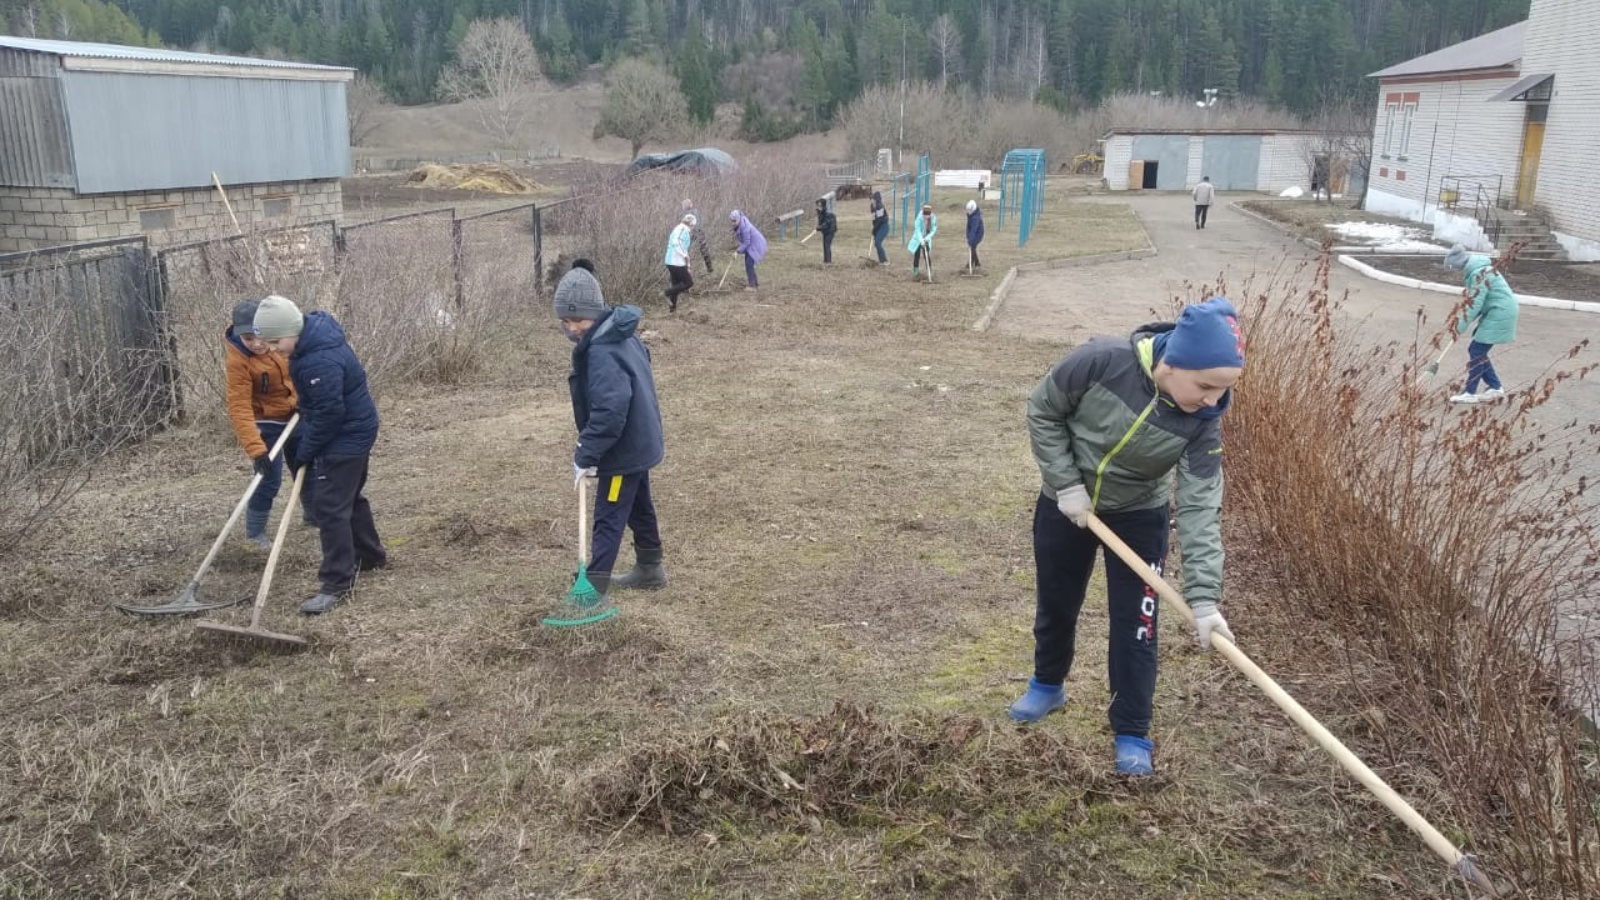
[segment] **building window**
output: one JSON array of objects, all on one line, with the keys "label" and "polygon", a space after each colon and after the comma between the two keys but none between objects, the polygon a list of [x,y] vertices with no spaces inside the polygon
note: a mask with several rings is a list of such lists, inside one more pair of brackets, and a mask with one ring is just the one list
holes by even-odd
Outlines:
[{"label": "building window", "polygon": [[262,202],[263,214],[266,219],[273,219],[287,217],[291,211],[291,198],[286,196],[263,198]]},{"label": "building window", "polygon": [[146,232],[160,230],[171,229],[176,226],[176,207],[140,208],[139,213],[140,230]]},{"label": "building window", "polygon": [[1417,103],[1413,101],[1405,104],[1402,111],[1403,123],[1401,139],[1398,150],[1398,158],[1404,160],[1409,156],[1409,143],[1412,136],[1414,122],[1418,107]]},{"label": "building window", "polygon": [[1396,134],[1396,120],[1400,105],[1395,102],[1389,102],[1385,108],[1385,121],[1384,142],[1382,152],[1382,158],[1391,158],[1394,149]]}]

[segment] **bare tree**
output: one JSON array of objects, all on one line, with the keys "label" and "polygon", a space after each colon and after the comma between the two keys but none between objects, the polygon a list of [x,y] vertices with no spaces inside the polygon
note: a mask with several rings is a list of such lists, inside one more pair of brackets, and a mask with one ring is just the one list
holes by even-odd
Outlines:
[{"label": "bare tree", "polygon": [[514,146],[528,112],[526,101],[527,89],[537,83],[540,74],[536,50],[517,18],[502,18],[491,20],[473,20],[456,49],[456,58],[440,73],[438,91],[444,100],[471,104],[482,125],[492,138],[509,147]]},{"label": "bare tree", "polygon": [[[1301,157],[1306,165],[1311,184],[1331,200],[1333,193],[1350,194],[1356,180],[1365,184],[1371,161],[1374,120],[1373,110],[1365,103],[1352,99],[1342,99],[1323,106],[1305,125],[1311,132],[1301,143]],[[1351,204],[1358,207],[1364,204],[1364,193]],[[1314,190],[1313,199],[1320,199]]]},{"label": "bare tree", "polygon": [[630,58],[617,63],[607,80],[605,104],[594,130],[595,139],[613,135],[630,141],[632,157],[637,157],[645,142],[666,138],[684,128],[688,121],[687,104],[675,78],[660,65],[640,59]]},{"label": "bare tree", "polygon": [[359,146],[365,143],[378,126],[376,112],[381,108],[388,105],[388,99],[382,87],[363,73],[357,73],[347,89],[346,98],[349,139],[352,146]]},{"label": "bare tree", "polygon": [[929,40],[940,67],[939,89],[946,90],[949,77],[953,74],[959,78],[961,71],[960,45],[961,35],[959,29],[948,14],[940,14],[929,27]]}]

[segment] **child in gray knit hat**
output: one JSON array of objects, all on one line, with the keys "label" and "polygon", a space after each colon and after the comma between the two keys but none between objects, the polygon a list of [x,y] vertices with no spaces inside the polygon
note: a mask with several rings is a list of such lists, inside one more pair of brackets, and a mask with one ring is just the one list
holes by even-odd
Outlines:
[{"label": "child in gray knit hat", "polygon": [[[586,476],[599,478],[587,579],[603,596],[612,588],[661,588],[668,582],[662,563],[662,545],[650,488],[650,470],[664,458],[662,427],[649,352],[636,334],[642,313],[635,305],[609,306],[593,273],[576,267],[565,274],[556,288],[553,307],[564,333],[574,344],[568,383],[579,439],[572,459],[576,488]],[[625,528],[632,528],[637,561],[632,572],[611,578]]]}]

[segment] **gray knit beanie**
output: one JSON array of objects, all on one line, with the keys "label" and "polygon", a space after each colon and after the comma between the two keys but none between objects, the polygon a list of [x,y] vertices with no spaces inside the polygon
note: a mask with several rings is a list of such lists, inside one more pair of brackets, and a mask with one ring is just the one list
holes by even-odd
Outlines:
[{"label": "gray knit beanie", "polygon": [[303,328],[304,318],[300,310],[292,301],[277,295],[271,295],[260,301],[254,317],[254,328],[257,336],[264,340],[269,340],[299,336]]},{"label": "gray knit beanie", "polygon": [[585,269],[575,268],[563,275],[555,291],[553,307],[556,317],[566,319],[597,319],[609,309],[599,284],[594,275]]},{"label": "gray knit beanie", "polygon": [[236,335],[254,334],[254,318],[261,301],[254,299],[245,299],[236,304],[232,312],[232,326]]},{"label": "gray knit beanie", "polygon": [[1449,269],[1460,270],[1464,269],[1470,257],[1468,252],[1461,244],[1455,244],[1447,253],[1442,262],[1445,268]]}]

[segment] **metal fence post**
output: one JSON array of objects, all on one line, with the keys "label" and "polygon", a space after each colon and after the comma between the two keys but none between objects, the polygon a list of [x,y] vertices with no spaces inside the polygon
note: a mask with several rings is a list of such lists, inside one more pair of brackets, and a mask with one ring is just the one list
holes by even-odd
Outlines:
[{"label": "metal fence post", "polygon": [[452,215],[451,224],[452,258],[454,281],[455,304],[459,310],[464,309],[465,303],[465,293],[463,223]]},{"label": "metal fence post", "polygon": [[531,217],[531,225],[533,237],[533,263],[535,291],[536,296],[543,297],[543,264],[542,241],[542,221],[540,208],[536,204],[532,206]]}]

